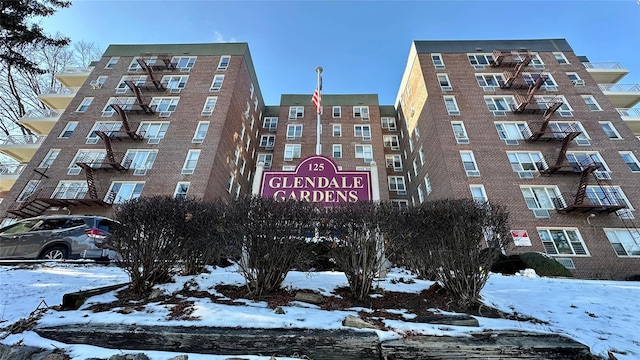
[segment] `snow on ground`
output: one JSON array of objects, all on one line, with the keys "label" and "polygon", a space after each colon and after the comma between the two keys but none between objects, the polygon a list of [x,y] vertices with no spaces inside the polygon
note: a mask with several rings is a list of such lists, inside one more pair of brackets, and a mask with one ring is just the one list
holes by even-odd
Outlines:
[{"label": "snow on ground", "polygon": [[[630,282],[559,279],[521,276],[505,276],[493,274],[482,292],[484,302],[503,311],[536,318],[542,323],[485,318],[479,317],[480,328],[474,328],[423,324],[391,320],[384,322],[392,331],[376,331],[381,339],[396,338],[407,332],[435,335],[464,336],[468,331],[499,330],[519,330],[562,334],[570,337],[590,347],[593,353],[603,356],[609,351],[613,351],[620,360],[640,359],[640,339],[636,332],[640,316],[640,282]],[[159,325],[216,326],[278,328],[312,328],[333,329],[342,328],[342,321],[348,314],[357,315],[358,308],[339,311],[324,311],[313,305],[298,303],[283,307],[285,314],[277,314],[263,302],[246,301],[246,306],[231,306],[214,303],[207,299],[197,299],[195,310],[191,315],[200,319],[195,321],[167,320],[170,305],[150,304],[144,310],[122,315],[113,311],[96,314],[86,310],[90,304],[115,301],[115,291],[90,298],[78,311],[60,312],[49,309],[39,321],[39,326],[51,326],[78,323],[111,323]],[[36,309],[60,304],[63,294],[71,292],[127,282],[128,276],[118,267],[87,264],[48,263],[26,267],[0,266],[0,328],[26,317]],[[0,333],[1,343],[9,345],[19,343],[46,348],[65,348],[75,360],[83,360],[88,357],[105,357],[129,351],[98,348],[86,345],[68,345],[42,338],[30,330],[1,338],[7,334]],[[242,285],[244,280],[234,267],[212,269],[211,273],[188,277],[178,277],[174,283],[157,286],[168,294],[185,287],[215,293],[214,286],[220,283]],[[339,272],[306,273],[290,272],[282,285],[289,289],[310,289],[328,295],[333,289],[348,285],[345,276]],[[433,282],[416,279],[405,270],[395,269],[378,286],[389,291],[419,292],[429,287]],[[181,353],[143,351],[153,360],[166,360]],[[189,360],[215,360],[228,358],[225,356],[189,354]],[[251,360],[268,359],[260,356],[244,356]],[[398,280],[402,278],[415,280],[410,284]]]}]

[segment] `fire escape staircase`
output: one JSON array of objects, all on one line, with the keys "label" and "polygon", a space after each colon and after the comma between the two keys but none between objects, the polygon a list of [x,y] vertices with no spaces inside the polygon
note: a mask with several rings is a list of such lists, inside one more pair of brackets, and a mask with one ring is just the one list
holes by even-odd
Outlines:
[{"label": "fire escape staircase", "polygon": [[492,67],[509,67],[524,68],[530,63],[534,56],[532,52],[528,50],[495,50],[493,53],[493,61],[491,64]]},{"label": "fire escape staircase", "polygon": [[585,204],[586,192],[591,178],[595,179],[596,183],[602,189],[604,189],[602,181],[593,173],[601,166],[595,163],[591,163],[591,164],[584,166],[581,172],[577,191],[575,194],[573,204],[568,205],[561,202],[560,199],[556,199],[556,208],[558,213],[568,213],[576,211],[580,212],[603,213],[612,213],[627,207],[626,203],[623,199],[615,197],[603,190],[602,192],[603,198],[599,199],[600,203],[597,204],[590,201]]},{"label": "fire escape staircase", "polygon": [[17,208],[8,210],[7,213],[20,218],[25,218],[34,217],[42,214],[51,206],[44,197],[44,188],[41,188],[35,191],[22,202]]},{"label": "fire escape staircase", "polygon": [[[542,108],[543,104],[539,104],[535,97],[537,91],[548,78],[544,75],[540,75],[535,78],[535,82],[530,85],[526,95],[516,95],[516,105],[512,108],[513,113],[523,113],[526,109],[529,112],[539,112],[544,109]],[[533,108],[527,108],[527,106],[533,104],[537,105]],[[563,104],[561,102],[560,106]]]},{"label": "fire escape staircase", "polygon": [[143,136],[131,130],[129,123],[127,114],[126,112],[120,105],[116,104],[110,104],[110,107],[114,109],[119,115],[122,121],[122,126],[124,130],[125,133],[132,139],[136,141],[140,141],[143,140]]}]

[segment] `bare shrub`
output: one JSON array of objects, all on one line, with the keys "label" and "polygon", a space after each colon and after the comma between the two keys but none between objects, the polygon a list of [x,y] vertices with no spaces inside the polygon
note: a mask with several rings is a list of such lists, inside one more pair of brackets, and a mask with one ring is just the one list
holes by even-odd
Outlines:
[{"label": "bare shrub", "polygon": [[240,263],[240,270],[246,281],[249,291],[256,297],[279,288],[288,271],[293,268],[305,258],[306,245],[304,236],[308,230],[313,206],[306,202],[288,201],[278,201],[268,198],[253,197],[242,199],[236,202],[234,208],[239,227],[236,233],[236,240],[241,245],[243,254]]}]

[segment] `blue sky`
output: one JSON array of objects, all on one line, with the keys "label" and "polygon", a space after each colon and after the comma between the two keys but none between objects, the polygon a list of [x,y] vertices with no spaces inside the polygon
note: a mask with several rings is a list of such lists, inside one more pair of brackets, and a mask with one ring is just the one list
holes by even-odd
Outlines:
[{"label": "blue sky", "polygon": [[530,0],[473,1],[469,0],[377,1],[267,1],[113,0],[74,0],[71,7],[43,20],[42,25],[48,33],[60,32],[75,41],[84,40],[98,43],[103,50],[110,44],[166,43],[248,42],[266,105],[278,105],[281,94],[312,93],[316,83],[315,66],[323,66],[323,90],[325,94],[378,93],[381,105],[393,105],[412,40],[526,39],[545,38],[566,38],[577,55],[587,55],[592,62],[613,61],[621,62],[631,72],[619,83],[626,84],[640,84],[640,4],[635,0],[563,0],[553,1]]}]

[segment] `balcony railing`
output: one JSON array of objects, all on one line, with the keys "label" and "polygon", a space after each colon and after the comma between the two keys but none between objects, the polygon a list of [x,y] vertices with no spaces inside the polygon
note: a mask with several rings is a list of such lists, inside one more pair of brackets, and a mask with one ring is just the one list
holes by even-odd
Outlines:
[{"label": "balcony railing", "polygon": [[640,118],[640,108],[618,108],[616,109],[621,116],[625,117],[629,117]]},{"label": "balcony railing", "polygon": [[22,117],[25,118],[55,118],[60,116],[61,112],[56,111],[49,109],[34,109],[29,111]]},{"label": "balcony railing", "polygon": [[61,87],[57,88],[51,88],[40,94],[44,96],[49,95],[72,95],[76,93],[78,89],[79,88],[72,88]]},{"label": "balcony railing", "polygon": [[7,176],[13,175],[14,176],[19,175],[23,172],[27,165],[28,164],[16,164],[14,165],[0,165],[0,176],[4,175]]},{"label": "balcony railing", "polygon": [[588,69],[626,69],[621,63],[617,62],[584,62],[583,65]]},{"label": "balcony railing", "polygon": [[18,145],[37,144],[41,144],[47,136],[45,135],[40,136],[36,135],[13,135],[1,138],[0,139],[0,145]]},{"label": "balcony railing", "polygon": [[639,93],[640,95],[640,85],[638,84],[598,84],[599,88],[603,91],[616,92],[624,92]]},{"label": "balcony railing", "polygon": [[60,74],[90,74],[93,69],[93,67],[64,67],[63,70],[58,73]]}]

